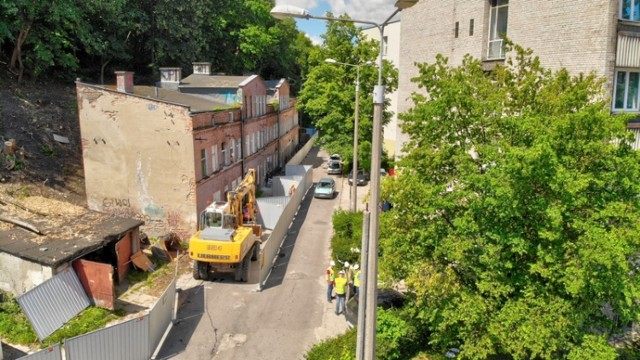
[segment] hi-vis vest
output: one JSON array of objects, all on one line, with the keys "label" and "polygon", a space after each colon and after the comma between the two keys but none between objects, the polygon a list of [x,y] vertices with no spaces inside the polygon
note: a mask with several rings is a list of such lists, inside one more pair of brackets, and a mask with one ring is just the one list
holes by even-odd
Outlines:
[{"label": "hi-vis vest", "polygon": [[335,276],[334,271],[332,267],[328,267],[326,273],[326,281],[328,282],[332,282],[335,280]]},{"label": "hi-vis vest", "polygon": [[360,280],[361,270],[357,270],[354,276],[354,286],[359,287],[360,287]]},{"label": "hi-vis vest", "polygon": [[337,295],[344,295],[346,291],[347,278],[340,277],[335,279],[335,291]]}]

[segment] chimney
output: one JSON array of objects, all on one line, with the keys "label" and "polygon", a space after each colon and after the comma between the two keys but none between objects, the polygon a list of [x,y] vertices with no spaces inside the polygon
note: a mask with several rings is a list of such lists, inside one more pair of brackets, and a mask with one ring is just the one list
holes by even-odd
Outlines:
[{"label": "chimney", "polygon": [[178,67],[163,67],[159,69],[160,71],[160,82],[159,87],[177,90],[179,85],[181,81],[182,73],[182,68]]},{"label": "chimney", "polygon": [[209,62],[194,62],[193,65],[193,74],[204,75],[210,75],[211,63]]},{"label": "chimney", "polygon": [[133,93],[134,91],[133,78],[134,72],[124,71],[115,71],[117,83],[117,91],[127,93]]}]

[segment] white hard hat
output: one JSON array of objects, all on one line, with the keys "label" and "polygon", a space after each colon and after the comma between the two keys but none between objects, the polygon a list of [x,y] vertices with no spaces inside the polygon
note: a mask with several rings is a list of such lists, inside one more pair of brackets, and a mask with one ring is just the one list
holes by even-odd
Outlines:
[{"label": "white hard hat", "polygon": [[340,275],[345,275],[345,271],[342,270],[340,271],[339,272]]},{"label": "white hard hat", "polygon": [[356,270],[358,270],[359,269],[359,265],[357,264],[356,264],[352,267]]},{"label": "white hard hat", "polygon": [[345,261],[344,266],[345,267],[349,267],[349,265],[350,265],[348,261]]},{"label": "white hard hat", "polygon": [[335,266],[335,263],[332,259],[330,262],[330,266]]}]

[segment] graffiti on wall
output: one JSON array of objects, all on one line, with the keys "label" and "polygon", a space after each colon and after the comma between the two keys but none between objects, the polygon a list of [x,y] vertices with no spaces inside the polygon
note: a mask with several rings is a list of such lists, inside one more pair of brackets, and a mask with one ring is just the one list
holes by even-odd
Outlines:
[{"label": "graffiti on wall", "polygon": [[130,200],[131,199],[125,198],[104,198],[102,204],[102,205],[104,209],[115,207],[131,207]]}]

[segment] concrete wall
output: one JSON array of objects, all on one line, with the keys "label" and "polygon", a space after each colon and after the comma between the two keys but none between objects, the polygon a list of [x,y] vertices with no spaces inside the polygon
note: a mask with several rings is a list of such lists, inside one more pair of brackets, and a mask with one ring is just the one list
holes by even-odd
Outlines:
[{"label": "concrete wall", "polygon": [[88,85],[77,83],[78,111],[81,132],[87,201],[90,209],[127,217],[141,218],[146,222],[144,230],[152,236],[171,231],[181,234],[190,233],[195,229],[197,219],[196,206],[196,184],[194,158],[194,145],[191,118],[187,107],[137,97]]},{"label": "concrete wall", "polygon": [[0,290],[19,296],[39,285],[53,276],[53,269],[6,253],[0,253]]},{"label": "concrete wall", "polygon": [[[555,70],[564,67],[574,74],[593,71],[607,78],[609,87],[613,77],[614,66],[618,2],[606,0],[579,0],[537,1],[534,6],[528,0],[510,0],[509,4],[507,37],[526,48],[531,48],[540,59],[543,66]],[[414,91],[423,92],[410,79],[419,75],[414,63],[433,63],[437,53],[449,58],[449,65],[459,65],[467,53],[478,59],[486,59],[489,19],[489,1],[450,0],[446,1],[422,0],[413,7],[402,12],[400,53],[402,54],[399,67],[399,112],[405,112],[413,106],[409,98]],[[453,36],[456,21],[459,25],[458,37]],[[398,135],[400,143],[406,141],[406,136]],[[474,25],[473,35],[469,31],[472,18]]]}]

